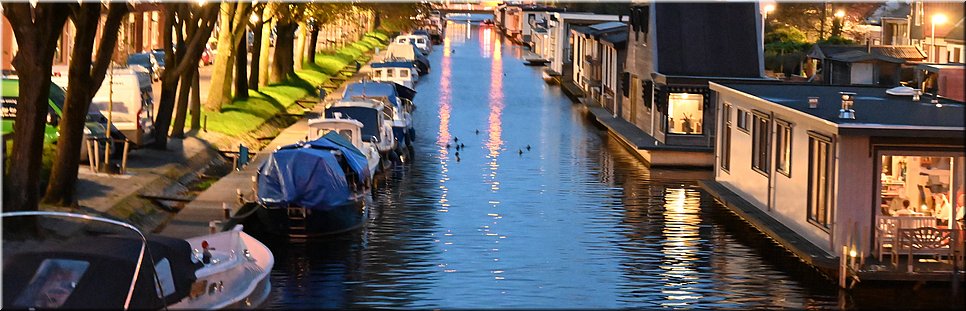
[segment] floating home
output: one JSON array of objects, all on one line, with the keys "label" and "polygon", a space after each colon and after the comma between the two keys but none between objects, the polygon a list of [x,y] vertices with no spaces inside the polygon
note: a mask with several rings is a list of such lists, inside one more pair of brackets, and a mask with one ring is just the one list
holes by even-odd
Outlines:
[{"label": "floating home", "polygon": [[833,275],[843,262],[849,267],[847,275],[858,275],[861,279],[950,280],[955,259],[962,268],[964,190],[964,102],[928,95],[895,96],[885,93],[889,88],[866,86],[822,86],[807,84],[780,84],[725,82],[710,82],[719,129],[715,152],[714,179],[701,184],[716,198],[804,260]]}]

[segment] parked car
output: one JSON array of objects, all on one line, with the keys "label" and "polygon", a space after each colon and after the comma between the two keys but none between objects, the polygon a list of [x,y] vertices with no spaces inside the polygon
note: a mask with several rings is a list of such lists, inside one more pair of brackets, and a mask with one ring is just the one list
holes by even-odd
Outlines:
[{"label": "parked car", "polygon": [[[2,136],[7,137],[12,137],[17,110],[19,99],[19,78],[15,76],[4,76],[0,81],[2,88],[2,120]],[[66,93],[57,83],[51,82],[48,101],[49,105],[47,120],[44,132],[44,142],[51,144],[56,143],[59,137],[58,128],[61,119]],[[106,138],[106,118],[98,111],[88,113],[84,134],[84,139],[93,138]],[[89,155],[86,148],[81,149],[81,160],[86,161]],[[115,127],[111,136],[124,137]],[[112,152],[120,150],[117,145],[112,145]],[[102,143],[100,150],[104,150],[106,145]]]},{"label": "parked car", "polygon": [[155,61],[157,64],[160,71],[158,75],[159,79],[163,75],[165,68],[165,51],[162,49],[156,49],[151,51],[151,53],[154,57]]}]

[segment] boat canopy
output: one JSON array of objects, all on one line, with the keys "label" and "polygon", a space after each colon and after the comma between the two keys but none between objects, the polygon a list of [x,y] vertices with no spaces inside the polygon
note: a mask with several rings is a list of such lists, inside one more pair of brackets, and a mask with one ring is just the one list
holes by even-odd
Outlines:
[{"label": "boat canopy", "polygon": [[304,142],[281,147],[270,155],[259,169],[258,188],[258,198],[260,203],[267,206],[301,206],[309,209],[328,210],[350,203],[353,188],[350,184],[351,178],[363,182],[369,177],[366,157],[338,135],[334,133],[329,133],[312,142]]},{"label": "boat canopy", "polygon": [[[336,119],[345,118],[356,120],[363,124],[361,131],[363,141],[369,141],[372,139],[377,139],[381,136],[379,132],[379,115],[381,112],[375,108],[363,106],[343,106],[340,105],[331,107],[325,109],[325,118],[332,118]],[[375,102],[375,105],[382,107],[382,103]]]},{"label": "boat canopy", "polygon": [[[191,245],[184,240],[160,236],[147,235],[147,248],[142,261],[138,255],[144,243],[139,236],[120,234],[116,232],[72,232],[68,235],[44,240],[16,240],[15,233],[9,232],[5,223],[4,234],[3,280],[3,303],[5,307],[16,308],[123,309],[133,280],[136,278],[129,309],[160,309],[187,297],[196,278],[195,272],[204,265],[192,260]],[[163,301],[158,297],[162,289],[165,296]],[[59,231],[71,226],[66,225],[55,230]],[[47,232],[53,236],[64,232]],[[139,274],[134,275],[140,263]],[[13,251],[8,246],[18,248]]]},{"label": "boat canopy", "polygon": [[350,99],[359,97],[364,98],[386,98],[395,105],[399,104],[398,96],[412,101],[416,93],[416,91],[403,85],[394,82],[382,81],[368,81],[366,82],[359,82],[351,84],[347,87],[343,94],[343,99]]}]

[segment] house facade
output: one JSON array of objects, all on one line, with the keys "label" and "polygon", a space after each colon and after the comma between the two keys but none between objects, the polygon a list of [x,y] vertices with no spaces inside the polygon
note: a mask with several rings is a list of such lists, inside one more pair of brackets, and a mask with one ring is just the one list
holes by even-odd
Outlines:
[{"label": "house facade", "polygon": [[712,95],[708,86],[708,81],[737,79],[756,80],[764,79],[761,13],[756,3],[682,3],[658,2],[632,6],[628,28],[627,53],[625,67],[628,90],[627,96],[622,98],[621,117],[641,130],[654,142],[653,146],[641,146],[637,150],[651,159],[652,164],[660,162],[657,158],[660,152],[665,154],[669,165],[703,166],[710,167],[713,161],[714,132],[715,126]]},{"label": "house facade", "polygon": [[[586,94],[585,98],[597,105],[611,106],[612,113],[616,113],[617,107],[613,106],[617,94],[613,92],[615,82],[611,82],[619,77],[617,71],[616,50],[612,48],[606,48],[602,38],[609,35],[618,36],[622,33],[626,36],[626,24],[619,22],[607,22],[586,26],[576,27],[570,31],[574,41],[572,49],[574,63],[572,80]],[[605,83],[611,85],[612,91],[609,95],[605,94]],[[604,104],[605,100],[609,104]]]},{"label": "house facade", "polygon": [[587,13],[577,13],[549,12],[547,20],[545,47],[539,55],[549,61],[546,71],[548,76],[559,78],[563,82],[572,81],[573,60],[571,28],[581,26],[585,26],[607,22],[620,20],[620,17],[616,15],[602,15]]},{"label": "house facade", "polygon": [[[756,209],[779,222],[830,256],[841,257],[845,245],[871,264],[882,264],[875,260],[888,257],[898,261],[898,252],[890,255],[889,249],[901,244],[894,235],[900,229],[910,230],[926,227],[949,233],[951,227],[962,228],[963,190],[965,177],[963,102],[941,98],[888,95],[883,87],[829,86],[727,82],[711,82],[710,87],[714,94],[719,137],[715,151],[714,182],[750,203]],[[936,254],[948,254],[949,243],[945,249],[935,249]]]}]

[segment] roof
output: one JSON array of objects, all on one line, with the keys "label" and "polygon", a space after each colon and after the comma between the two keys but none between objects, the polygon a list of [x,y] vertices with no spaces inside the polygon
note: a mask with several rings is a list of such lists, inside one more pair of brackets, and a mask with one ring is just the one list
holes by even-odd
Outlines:
[{"label": "roof", "polygon": [[[807,57],[823,59],[831,59],[841,61],[860,61],[868,59],[877,59],[900,63],[906,61],[920,61],[926,58],[925,54],[916,46],[908,45],[901,46],[881,45],[874,45],[870,47],[863,45],[831,45],[815,44]],[[864,57],[859,55],[867,55]]]},{"label": "roof", "polygon": [[628,37],[628,32],[626,28],[625,28],[620,31],[605,34],[601,36],[600,41],[610,43],[617,48],[626,48],[626,44]]},{"label": "roof", "polygon": [[579,33],[596,37],[600,35],[617,31],[626,31],[627,27],[625,23],[619,22],[604,22],[586,26],[573,26],[570,28]]},{"label": "roof", "polygon": [[965,19],[960,19],[947,34],[945,38],[946,41],[964,42],[964,32],[963,28]]},{"label": "roof", "polygon": [[[767,83],[739,83],[715,82],[728,88],[796,110],[801,113],[814,116],[841,126],[846,125],[850,128],[864,128],[873,129],[890,126],[937,127],[953,128],[962,133],[964,125],[964,103],[940,97],[941,108],[930,103],[931,97],[925,94],[918,103],[913,101],[911,96],[895,96],[884,93],[890,88],[853,86],[832,86],[808,84]],[[856,119],[839,119],[838,114],[842,104],[839,92],[856,92],[853,107]],[[813,96],[819,97],[819,108],[812,109],[808,108],[808,99]]]},{"label": "roof", "polygon": [[763,55],[758,34],[760,29],[757,3],[748,2],[724,2],[702,3],[656,2],[654,8],[655,29],[650,30],[656,34],[657,63],[656,71],[664,75],[757,78],[762,76],[761,65]]}]

